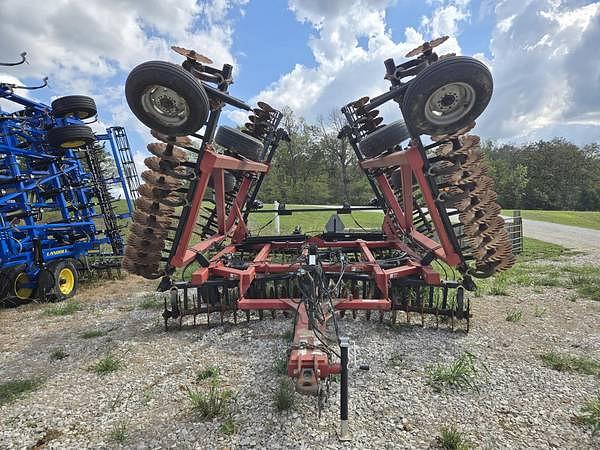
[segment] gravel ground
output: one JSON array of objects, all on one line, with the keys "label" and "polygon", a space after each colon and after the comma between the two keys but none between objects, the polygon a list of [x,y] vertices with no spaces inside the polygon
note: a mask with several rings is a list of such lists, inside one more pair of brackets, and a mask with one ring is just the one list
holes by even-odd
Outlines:
[{"label": "gravel ground", "polygon": [[[53,317],[42,314],[47,304],[0,310],[0,382],[40,376],[46,380],[39,389],[0,407],[0,448],[163,448],[433,448],[442,427],[456,425],[477,448],[600,448],[600,441],[574,419],[582,404],[597,391],[599,382],[594,376],[555,371],[543,366],[536,355],[548,350],[600,358],[600,303],[582,299],[566,301],[573,291],[557,288],[538,289],[516,288],[512,296],[472,298],[473,318],[469,334],[445,330],[346,318],[341,321],[343,333],[349,335],[357,345],[351,359],[371,366],[369,371],[350,369],[350,423],[353,441],[341,444],[337,438],[339,384],[332,383],[330,401],[318,419],[315,398],[297,396],[293,410],[279,414],[272,403],[278,380],[272,363],[286,351],[285,335],[292,322],[282,317],[239,325],[199,326],[164,332],[158,310],[139,309],[141,301],[154,285],[134,276],[99,286],[89,286],[78,296],[85,309],[68,316]],[[202,422],[192,412],[183,386],[198,386],[194,374],[210,365],[219,366],[221,383],[236,392],[233,417],[237,430],[230,437],[219,431],[221,420]],[[427,368],[435,364],[449,362],[468,350],[490,371],[478,378],[479,389],[437,392],[427,384]],[[109,352],[124,361],[121,370],[101,376],[89,370],[91,365]],[[123,444],[115,442],[110,431],[125,423],[128,438]],[[508,312],[517,308],[524,313],[519,323],[505,321]],[[96,329],[108,331],[108,335],[84,340],[81,333]],[[48,356],[55,348],[63,348],[69,356],[55,362]]]}]

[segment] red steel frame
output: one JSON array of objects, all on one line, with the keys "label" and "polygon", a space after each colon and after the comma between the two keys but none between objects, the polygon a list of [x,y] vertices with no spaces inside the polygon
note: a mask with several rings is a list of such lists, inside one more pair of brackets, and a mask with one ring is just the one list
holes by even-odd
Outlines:
[{"label": "red steel frame", "polygon": [[[256,256],[246,269],[241,269],[225,266],[222,256],[236,252],[236,245],[247,237],[248,232],[242,213],[252,181],[251,177],[244,178],[229,213],[226,213],[223,171],[227,169],[253,173],[269,172],[269,165],[218,154],[210,149],[206,150],[199,164],[200,177],[192,200],[188,220],[184,227],[176,250],[170,262],[172,267],[182,267],[193,261],[197,253],[209,250],[229,237],[232,242],[212,257],[209,267],[201,267],[192,273],[191,285],[200,286],[214,276],[237,281],[239,288],[238,310],[288,310],[296,312],[296,324],[292,349],[288,362],[288,375],[297,380],[298,390],[316,391],[319,380],[340,371],[340,365],[330,361],[309,325],[306,308],[299,298],[247,298],[246,294],[253,281],[270,274],[293,273],[302,267],[302,263],[282,264],[268,262],[271,252],[281,249],[297,249],[300,254],[310,243],[321,249],[353,249],[361,253],[363,261],[344,265],[344,271],[370,274],[382,297],[375,299],[353,298],[352,292],[345,298],[337,298],[332,301],[335,310],[391,310],[392,302],[389,296],[390,280],[416,274],[429,285],[440,286],[440,276],[428,265],[419,264],[420,258],[398,236],[398,226],[401,234],[409,236],[426,250],[433,251],[438,258],[453,266],[460,264],[460,258],[454,249],[436,206],[434,197],[423,171],[423,158],[414,142],[407,149],[384,156],[360,161],[363,169],[379,169],[399,166],[403,193],[402,204],[411,206],[403,209],[395,195],[386,176],[382,173],[375,178],[389,208],[383,224],[385,241],[325,241],[316,235],[303,242],[271,242],[255,245]],[[211,175],[213,179],[217,212],[218,234],[188,248],[204,194]],[[419,185],[440,241],[436,242],[415,229],[412,222],[413,188],[413,176]],[[411,257],[405,265],[389,269],[380,267],[371,251],[376,248],[399,249]],[[338,273],[342,270],[340,264],[322,263],[323,270]]]}]

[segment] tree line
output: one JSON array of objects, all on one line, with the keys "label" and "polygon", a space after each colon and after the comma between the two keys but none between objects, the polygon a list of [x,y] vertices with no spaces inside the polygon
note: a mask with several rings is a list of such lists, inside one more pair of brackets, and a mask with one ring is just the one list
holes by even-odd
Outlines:
[{"label": "tree line", "polygon": [[[546,141],[542,140],[521,145],[496,143],[491,141],[481,143],[490,169],[489,174],[494,180],[499,203],[504,208],[567,210],[600,210],[600,145],[596,143],[583,146],[578,146],[562,138]],[[346,122],[340,112],[331,112],[327,118],[320,118],[313,124],[287,110],[280,126],[287,131],[291,140],[280,144],[273,161],[272,167],[258,196],[264,202],[276,201],[292,204],[340,204],[345,201],[353,205],[367,204],[373,196],[372,192],[366,179],[359,167],[353,150],[347,140],[338,139],[337,134]]]}]

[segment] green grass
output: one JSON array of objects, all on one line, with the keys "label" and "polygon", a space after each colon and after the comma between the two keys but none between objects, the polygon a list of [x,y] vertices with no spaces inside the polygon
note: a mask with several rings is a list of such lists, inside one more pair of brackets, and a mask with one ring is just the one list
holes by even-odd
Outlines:
[{"label": "green grass", "polygon": [[506,321],[514,323],[520,322],[522,320],[523,316],[523,312],[520,310],[513,310],[509,311],[506,317]]},{"label": "green grass", "polygon": [[[336,211],[325,211],[323,212],[315,212],[295,213],[291,215],[280,216],[280,233],[285,234],[292,233],[297,225],[302,225],[302,233],[307,233],[314,234],[323,232],[326,224],[330,217]],[[380,229],[383,219],[383,213],[379,211],[356,211],[352,215],[342,214],[339,216],[346,229],[356,229],[360,230],[360,226],[366,229],[372,228],[376,228]],[[268,213],[252,213],[249,217],[249,228],[255,235],[261,227],[267,224],[274,216],[274,214]],[[274,222],[264,227],[260,234],[263,235],[275,234],[275,229]],[[302,205],[286,205],[286,209],[301,208],[309,208],[312,206]],[[273,205],[265,205],[265,210],[273,210]],[[355,224],[354,218],[359,225]]]},{"label": "green grass", "polygon": [[151,294],[143,297],[141,301],[138,305],[138,309],[151,310],[156,310],[164,308],[164,302],[156,298],[155,294]]},{"label": "green grass", "polygon": [[49,307],[44,310],[44,315],[51,316],[64,316],[73,314],[83,309],[83,304],[75,300],[67,300],[63,302]]},{"label": "green grass", "polygon": [[105,336],[109,333],[108,332],[107,330],[91,330],[81,333],[80,337],[84,339],[88,339]]},{"label": "green grass", "polygon": [[38,378],[30,378],[32,379],[27,379],[8,381],[0,384],[0,405],[8,403],[27,393],[35,390],[42,384],[42,380]]},{"label": "green grass", "polygon": [[234,434],[236,430],[236,427],[235,422],[231,416],[224,421],[223,422],[219,428],[219,431],[224,434],[229,436]]},{"label": "green grass", "polygon": [[288,361],[287,355],[286,355],[276,358],[273,364],[273,368],[276,373],[280,375],[287,375]]},{"label": "green grass", "polygon": [[64,359],[70,355],[62,348],[58,348],[53,350],[50,353],[50,358],[53,360],[60,360]]},{"label": "green grass", "polygon": [[120,369],[123,365],[121,360],[112,355],[107,355],[94,364],[90,369],[94,372],[99,375],[105,375],[116,371]]},{"label": "green grass", "polygon": [[600,390],[598,393],[583,406],[581,410],[581,413],[578,417],[582,423],[589,425],[592,429],[592,433],[594,434],[600,433]]},{"label": "green grass", "polygon": [[[524,219],[534,220],[581,227],[586,228],[600,230],[600,212],[596,211],[552,211],[530,210],[521,210],[521,214]],[[513,211],[511,210],[503,210],[502,215],[512,215]]]},{"label": "green grass", "polygon": [[278,411],[283,411],[288,410],[293,407],[295,400],[295,389],[293,381],[287,377],[281,377],[279,381],[279,385],[274,397],[274,405]]},{"label": "green grass", "polygon": [[230,404],[234,393],[228,389],[224,389],[220,388],[219,383],[215,380],[208,389],[200,390],[193,389],[188,386],[186,388],[187,397],[191,404],[192,411],[202,420],[211,420],[217,418],[226,416],[229,412],[230,408]]},{"label": "green grass", "polygon": [[600,362],[591,358],[583,356],[576,356],[560,354],[554,351],[551,351],[538,355],[544,365],[558,371],[575,372],[600,377]]},{"label": "green grass", "polygon": [[112,441],[120,443],[124,443],[128,437],[128,420],[121,420],[116,423],[113,427],[110,432],[110,437]]},{"label": "green grass", "polygon": [[219,368],[215,366],[208,366],[208,367],[202,370],[197,373],[196,378],[197,381],[201,381],[209,379],[215,379],[219,376],[220,372]]},{"label": "green grass", "polygon": [[[446,365],[437,365],[428,369],[428,384],[433,387],[435,391],[440,391],[445,388],[464,389],[473,389],[477,390],[477,381],[480,371],[476,365],[477,357],[469,352],[466,352],[454,361]],[[486,371],[488,370],[483,366]]]},{"label": "green grass", "polygon": [[442,449],[449,450],[468,450],[471,446],[470,442],[466,438],[464,433],[458,430],[454,427],[446,427],[441,430],[441,433],[437,440],[439,445]]},{"label": "green grass", "polygon": [[579,253],[572,250],[553,243],[549,243],[532,238],[524,237],[523,242],[523,253],[517,258],[521,262],[530,261],[539,259],[548,260],[557,260],[562,256],[566,256]]}]

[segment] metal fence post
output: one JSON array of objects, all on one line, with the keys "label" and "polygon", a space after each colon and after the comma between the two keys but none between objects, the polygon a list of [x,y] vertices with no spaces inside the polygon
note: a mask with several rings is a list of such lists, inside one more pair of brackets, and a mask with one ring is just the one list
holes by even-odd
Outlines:
[{"label": "metal fence post", "polygon": [[278,213],[279,207],[279,203],[278,201],[274,201],[274,207],[276,216],[275,217],[274,222],[275,230],[275,234],[280,235],[280,217]]}]

